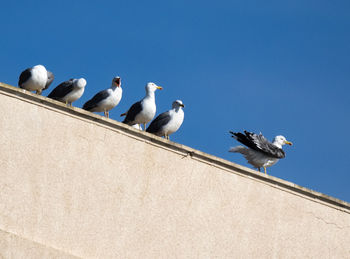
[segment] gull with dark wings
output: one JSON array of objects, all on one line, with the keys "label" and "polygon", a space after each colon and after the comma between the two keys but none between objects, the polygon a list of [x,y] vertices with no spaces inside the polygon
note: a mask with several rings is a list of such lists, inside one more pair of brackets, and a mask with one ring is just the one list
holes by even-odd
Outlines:
[{"label": "gull with dark wings", "polygon": [[280,135],[275,137],[272,143],[267,140],[261,133],[259,135],[246,131],[244,133],[237,132],[237,133],[230,131],[230,132],[235,139],[246,146],[238,146],[230,148],[229,152],[241,153],[246,158],[248,162],[260,171],[260,168],[263,167],[266,175],[266,168],[271,166],[278,162],[278,160],[285,157],[285,153],[281,147],[286,144],[291,145],[293,142],[287,141],[285,137]]},{"label": "gull with dark wings", "polygon": [[113,108],[118,105],[121,100],[122,96],[121,79],[119,76],[113,78],[112,83],[110,88],[101,91],[96,94],[89,100],[83,105],[83,109],[92,112],[104,112],[104,116],[108,118],[109,118],[109,111]]},{"label": "gull with dark wings", "polygon": [[179,129],[183,122],[184,118],[184,113],[182,109],[183,108],[185,107],[181,100],[175,100],[172,104],[172,109],[159,115],[154,119],[146,130],[147,132],[152,133],[158,136],[163,136],[167,139],[169,139],[169,135],[175,132]]},{"label": "gull with dark wings", "polygon": [[87,83],[85,79],[83,78],[79,78],[81,79],[72,79],[65,81],[52,90],[52,92],[47,96],[50,98],[66,103],[66,105],[72,106],[72,102],[73,102],[79,99],[83,94]]},{"label": "gull with dark wings", "polygon": [[132,126],[136,124],[143,124],[144,126],[144,130],[146,130],[146,124],[154,118],[156,111],[155,96],[155,92],[158,88],[160,90],[164,89],[160,86],[158,86],[154,83],[150,82],[148,82],[145,88],[146,92],[146,96],[141,100],[135,103],[130,107],[128,111],[120,115],[121,116],[126,116],[122,123],[128,124],[128,125]]},{"label": "gull with dark wings", "polygon": [[31,68],[28,68],[21,73],[19,79],[18,83],[19,87],[28,91],[36,91],[37,94],[41,95],[42,91],[47,89],[50,85],[54,79],[54,77],[53,73],[47,70],[46,69],[43,65],[37,65]]}]

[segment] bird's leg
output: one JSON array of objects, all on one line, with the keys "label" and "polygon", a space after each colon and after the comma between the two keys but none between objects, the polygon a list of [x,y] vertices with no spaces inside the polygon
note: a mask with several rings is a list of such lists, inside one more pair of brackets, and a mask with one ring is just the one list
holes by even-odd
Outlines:
[{"label": "bird's leg", "polygon": [[107,117],[107,113],[105,109],[104,112],[104,116]]},{"label": "bird's leg", "polygon": [[42,91],[43,90],[36,90],[36,94],[41,95]]},{"label": "bird's leg", "polygon": [[108,119],[109,117],[109,111],[106,111],[107,117]]},{"label": "bird's leg", "polygon": [[265,175],[267,175],[266,168],[265,166],[264,169]]},{"label": "bird's leg", "polygon": [[144,125],[144,132],[146,129],[146,123],[142,125]]},{"label": "bird's leg", "polygon": [[261,172],[261,168],[259,167],[257,168],[259,172]]}]

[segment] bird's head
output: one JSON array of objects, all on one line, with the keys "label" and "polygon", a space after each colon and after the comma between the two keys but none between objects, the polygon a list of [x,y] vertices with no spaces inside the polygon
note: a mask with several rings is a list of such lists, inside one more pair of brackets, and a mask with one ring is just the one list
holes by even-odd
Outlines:
[{"label": "bird's head", "polygon": [[75,86],[79,88],[83,88],[85,87],[87,83],[85,79],[84,78],[81,78],[77,79],[73,79],[73,82]]},{"label": "bird's head", "polygon": [[154,92],[158,89],[160,90],[164,89],[160,86],[157,86],[155,83],[151,82],[147,83],[147,84],[145,88],[147,93]]},{"label": "bird's head", "polygon": [[[54,74],[50,71],[47,70],[47,75],[48,81],[51,81],[51,83],[54,79]],[[45,67],[44,69],[46,70]]]},{"label": "bird's head", "polygon": [[121,87],[121,78],[118,76],[117,76],[113,78],[112,82],[112,86]]},{"label": "bird's head", "polygon": [[273,144],[275,144],[277,146],[281,147],[286,144],[291,145],[292,145],[292,142],[288,141],[287,140],[284,136],[278,135],[280,136],[276,136],[274,139]]},{"label": "bird's head", "polygon": [[181,100],[175,100],[172,104],[172,108],[175,109],[180,107],[184,108],[185,106],[182,102]]}]

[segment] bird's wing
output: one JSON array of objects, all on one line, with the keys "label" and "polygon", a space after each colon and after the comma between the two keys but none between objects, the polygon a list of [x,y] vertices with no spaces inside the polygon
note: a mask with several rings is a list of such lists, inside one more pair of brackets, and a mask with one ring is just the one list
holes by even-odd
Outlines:
[{"label": "bird's wing", "polygon": [[170,121],[171,117],[169,111],[162,113],[159,115],[154,119],[146,130],[147,132],[152,133],[156,133],[160,131],[164,125],[165,125]]},{"label": "bird's wing", "polygon": [[261,133],[258,136],[257,134],[245,131],[245,133],[252,141],[256,146],[259,150],[272,157],[277,158],[284,158],[285,156],[285,152],[280,148],[279,148],[266,139]]},{"label": "bird's wing", "polygon": [[31,68],[29,68],[25,70],[20,74],[18,85],[18,86],[22,88],[22,84],[28,80],[31,76]]},{"label": "bird's wing", "polygon": [[50,86],[54,79],[54,76],[52,72],[48,71],[47,70],[47,74],[48,78],[44,89],[43,90],[49,89],[47,88]]},{"label": "bird's wing", "polygon": [[134,103],[127,112],[126,117],[122,122],[128,124],[133,122],[138,114],[142,111],[142,105],[141,101],[137,101],[139,102]]},{"label": "bird's wing", "polygon": [[258,136],[257,134],[246,131],[243,132],[246,134],[240,133],[235,133],[231,131],[230,132],[235,139],[248,147],[252,149],[263,153],[271,157],[278,158],[283,158],[285,157],[285,153],[282,149],[277,147],[267,140],[261,133]]},{"label": "bird's wing", "polygon": [[233,138],[234,138],[241,143],[248,147],[257,151],[260,151],[256,146],[254,143],[255,142],[252,142],[250,138],[248,138],[245,134],[238,132],[237,133],[230,131],[230,134],[231,132]]},{"label": "bird's wing", "polygon": [[48,96],[50,98],[57,100],[59,100],[64,97],[73,90],[74,86],[73,81],[73,79],[68,80],[60,84],[55,88],[54,88]]},{"label": "bird's wing", "polygon": [[91,99],[84,104],[83,107],[84,110],[90,110],[98,106],[99,102],[100,102],[105,99],[109,96],[108,89],[107,90],[103,90],[99,92]]}]

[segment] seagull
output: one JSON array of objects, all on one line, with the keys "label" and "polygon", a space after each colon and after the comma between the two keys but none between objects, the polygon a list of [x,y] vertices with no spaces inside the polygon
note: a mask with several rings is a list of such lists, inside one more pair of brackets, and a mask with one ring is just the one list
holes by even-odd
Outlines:
[{"label": "seagull", "polygon": [[42,65],[37,65],[31,68],[28,68],[21,73],[20,75],[18,84],[20,88],[30,91],[36,91],[37,94],[41,95],[42,91],[47,89],[50,85],[54,79],[54,76],[52,72],[46,70],[46,68]]},{"label": "seagull", "polygon": [[183,108],[185,107],[181,100],[177,100],[172,103],[172,109],[157,116],[151,123],[148,127],[146,131],[150,133],[152,133],[158,136],[163,136],[167,139],[169,139],[169,135],[175,132],[179,129],[183,122],[184,118],[184,113],[182,109]]},{"label": "seagull", "polygon": [[237,133],[230,131],[232,137],[243,144],[248,147],[238,146],[230,148],[229,152],[241,153],[246,158],[248,162],[260,171],[260,168],[263,167],[266,175],[266,168],[271,166],[278,162],[278,160],[285,157],[285,153],[281,147],[286,144],[292,145],[292,142],[287,141],[285,137],[280,135],[275,137],[272,143],[267,140],[261,133],[259,135],[246,131],[244,131],[245,134],[238,132]]},{"label": "seagull", "polygon": [[163,88],[151,82],[148,82],[145,88],[146,90],[146,96],[141,100],[133,104],[126,113],[121,114],[121,116],[125,116],[126,114],[126,118],[122,122],[131,126],[135,124],[142,124],[144,125],[144,129],[146,129],[146,124],[150,121],[152,120],[155,115],[156,112],[155,95],[154,93],[157,89],[162,90]]},{"label": "seagull", "polygon": [[72,106],[72,102],[73,102],[79,99],[83,94],[87,83],[85,79],[83,78],[79,78],[81,79],[71,79],[60,84],[55,88],[52,91],[48,96],[50,98],[66,103],[66,105]]},{"label": "seagull", "polygon": [[121,78],[117,76],[113,78],[112,82],[111,87],[105,90],[103,90],[97,93],[93,98],[88,101],[83,105],[83,109],[86,110],[93,112],[104,112],[104,114],[108,119],[109,117],[109,111],[113,108],[118,105],[122,97]]}]

